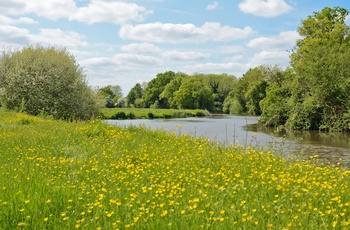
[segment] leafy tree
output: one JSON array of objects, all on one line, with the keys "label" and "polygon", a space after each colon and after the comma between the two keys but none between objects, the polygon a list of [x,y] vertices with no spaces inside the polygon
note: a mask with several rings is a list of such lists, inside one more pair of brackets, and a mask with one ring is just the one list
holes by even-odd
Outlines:
[{"label": "leafy tree", "polygon": [[174,93],[181,87],[182,83],[188,76],[188,75],[181,73],[176,73],[176,77],[167,84],[163,91],[160,95],[160,99],[167,102],[168,107],[173,109],[177,108],[175,97]]},{"label": "leafy tree", "polygon": [[203,78],[206,84],[207,84],[211,91],[213,96],[215,109],[215,112],[223,112],[223,105],[226,98],[236,85],[237,81],[236,77],[225,74],[207,74],[209,75],[204,75]]},{"label": "leafy tree", "polygon": [[266,97],[260,101],[260,105],[262,113],[259,119],[259,123],[265,126],[272,126],[277,127],[286,123],[291,106],[289,104],[289,100],[291,96],[291,83],[295,74],[291,68],[287,68],[284,72],[275,68],[268,80],[269,85],[266,89]]},{"label": "leafy tree", "polygon": [[213,111],[213,98],[210,89],[207,87],[205,85],[200,79],[194,77],[190,77],[188,80],[183,83],[179,89],[179,90],[174,93],[175,97],[175,101],[178,108],[183,109],[206,109],[210,111]]},{"label": "leafy tree", "polygon": [[272,67],[261,65],[253,69],[249,69],[238,81],[233,90],[225,99],[224,104],[224,112],[227,112],[235,114],[239,114],[246,113],[252,115],[261,115],[260,101],[265,98],[266,92],[266,88],[268,85],[268,81]]},{"label": "leafy tree", "polygon": [[111,108],[115,107],[115,105],[119,98],[122,98],[122,92],[121,87],[117,85],[113,86],[112,85],[108,85],[108,86],[101,88],[98,91],[105,97],[106,101],[105,107],[110,108]]},{"label": "leafy tree", "polygon": [[296,74],[293,80],[291,102],[292,107],[287,122],[287,126],[296,129],[318,129],[325,130],[350,131],[349,107],[350,71],[350,39],[349,35],[350,31],[349,27],[344,23],[348,13],[346,9],[338,7],[332,8],[326,7],[322,11],[314,13],[302,22],[302,26],[298,28],[298,33],[304,37],[297,41],[296,48],[291,57],[291,64]]},{"label": "leafy tree", "polygon": [[142,99],[142,98],[144,90],[141,85],[142,84],[137,83],[129,92],[127,96],[126,97],[127,105],[130,106],[128,107],[133,106],[137,108],[140,108],[145,107],[143,106],[140,107],[141,103],[138,102]]},{"label": "leafy tree", "polygon": [[151,80],[148,84],[144,92],[143,97],[146,107],[150,107],[150,106],[162,108],[169,108],[168,102],[167,102],[165,98],[160,99],[160,95],[164,90],[165,88],[168,83],[176,77],[175,73],[171,71],[167,71],[167,72],[157,74],[157,77]]},{"label": "leafy tree", "polygon": [[57,119],[87,119],[94,115],[98,114],[98,111],[93,91],[88,86],[82,69],[71,54],[69,54],[66,50],[52,47],[32,46],[28,46],[21,50],[3,53],[0,60],[0,82],[2,88],[1,95],[1,99],[4,106],[9,109],[14,109],[18,110],[22,109],[29,114],[36,115],[42,112],[52,116]]}]

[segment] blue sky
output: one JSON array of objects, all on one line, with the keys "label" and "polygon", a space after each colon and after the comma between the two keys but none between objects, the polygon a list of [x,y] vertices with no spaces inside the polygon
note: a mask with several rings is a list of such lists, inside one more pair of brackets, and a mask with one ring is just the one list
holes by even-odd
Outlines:
[{"label": "blue sky", "polygon": [[294,46],[296,40],[300,38],[296,31],[302,20],[327,6],[332,7],[339,6],[350,10],[350,1],[342,0],[231,0],[113,0],[0,0],[0,45],[2,49],[17,49],[27,45],[39,44],[66,47],[84,69],[89,85],[93,86],[120,85],[125,96],[136,83],[148,82],[160,73],[170,70],[175,72],[196,73],[225,73],[240,77],[249,69],[262,64],[279,65],[283,68],[289,65],[289,52]]}]

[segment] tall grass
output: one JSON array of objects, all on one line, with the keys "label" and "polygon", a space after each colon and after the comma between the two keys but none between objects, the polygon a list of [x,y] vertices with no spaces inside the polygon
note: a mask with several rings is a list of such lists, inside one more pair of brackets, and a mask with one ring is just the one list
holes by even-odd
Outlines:
[{"label": "tall grass", "polygon": [[0,112],[0,229],[172,229],[345,229],[350,227],[350,207],[349,171],[335,166],[323,166],[307,161],[300,161],[279,157],[270,152],[262,152],[249,148],[245,149],[238,146],[229,147],[211,143],[206,139],[198,139],[183,135],[170,134],[160,131],[151,131],[141,127],[122,128],[108,125],[98,121],[70,123],[40,119],[19,114]]}]

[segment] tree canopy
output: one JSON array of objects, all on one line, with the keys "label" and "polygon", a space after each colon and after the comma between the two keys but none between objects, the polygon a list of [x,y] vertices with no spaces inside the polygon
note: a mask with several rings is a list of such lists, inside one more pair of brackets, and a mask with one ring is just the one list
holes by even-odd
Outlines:
[{"label": "tree canopy", "polygon": [[[290,61],[291,63],[292,73],[282,79],[283,85],[278,90],[275,83],[271,85],[267,88],[267,96],[263,103],[263,111],[261,122],[266,125],[282,124],[292,129],[317,130],[350,131],[350,48],[349,27],[345,23],[345,19],[349,13],[346,9],[338,7],[332,8],[326,7],[321,11],[307,17],[298,29],[299,34],[304,37],[297,41],[295,49],[292,53]],[[277,113],[279,122],[273,122],[272,119]],[[273,102],[279,103],[284,102],[278,109]]]},{"label": "tree canopy", "polygon": [[82,69],[71,54],[69,54],[66,50],[52,47],[32,46],[28,46],[21,50],[2,53],[0,60],[0,72],[1,98],[2,103],[6,108],[11,109],[22,110],[29,114],[36,115],[43,113],[50,115],[57,119],[86,119],[98,114],[98,110],[96,104],[93,91],[88,86]]}]

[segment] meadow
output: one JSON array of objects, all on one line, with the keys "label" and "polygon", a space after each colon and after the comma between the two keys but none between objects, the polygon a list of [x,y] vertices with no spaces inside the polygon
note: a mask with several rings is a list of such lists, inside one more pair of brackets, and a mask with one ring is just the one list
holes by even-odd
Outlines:
[{"label": "meadow", "polygon": [[263,152],[249,147],[220,145],[205,139],[161,131],[150,131],[143,127],[133,127],[125,128],[108,125],[97,120],[88,122],[64,122],[28,116],[23,114],[0,111],[0,229],[210,229],[350,229],[350,171],[339,166],[318,164],[316,156],[309,160],[288,159],[267,151]]},{"label": "meadow", "polygon": [[195,117],[200,117],[209,115],[209,111],[197,109],[192,110],[178,109],[164,109],[142,108],[101,108],[100,110],[102,115],[104,119],[142,119],[147,118],[145,119],[162,118],[174,118]]}]

